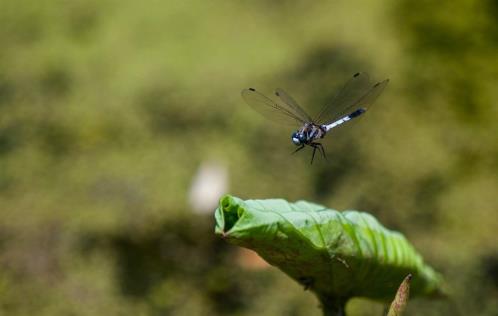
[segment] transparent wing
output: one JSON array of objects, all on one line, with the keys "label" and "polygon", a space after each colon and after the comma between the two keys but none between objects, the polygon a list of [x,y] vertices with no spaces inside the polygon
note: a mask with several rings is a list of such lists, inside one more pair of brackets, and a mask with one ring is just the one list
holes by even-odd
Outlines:
[{"label": "transparent wing", "polygon": [[389,80],[387,79],[374,85],[371,84],[368,75],[365,73],[357,73],[349,80],[329,104],[324,107],[317,117],[315,121],[318,124],[324,124],[332,122],[347,114],[348,114],[360,108],[367,110],[373,103],[383,90],[387,84]]},{"label": "transparent wing", "polygon": [[287,104],[281,104],[276,102],[252,88],[242,90],[241,94],[246,103],[259,113],[271,120],[275,122],[289,124],[302,124],[307,122],[307,118],[302,116],[302,114],[297,111],[291,106]]},{"label": "transparent wing", "polygon": [[300,117],[305,119],[308,122],[312,122],[312,118],[303,110],[295,100],[282,89],[281,88],[277,88],[275,92],[275,95],[279,97],[283,103],[284,103],[293,109],[295,113],[298,113]]}]

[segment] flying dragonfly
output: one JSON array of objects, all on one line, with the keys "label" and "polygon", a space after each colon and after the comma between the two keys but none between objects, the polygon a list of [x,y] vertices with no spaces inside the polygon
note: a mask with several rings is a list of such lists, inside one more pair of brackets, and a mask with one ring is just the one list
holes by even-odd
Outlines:
[{"label": "flying dragonfly", "polygon": [[326,106],[313,118],[290,96],[283,89],[277,88],[274,95],[279,98],[277,102],[273,100],[252,88],[242,90],[241,94],[246,103],[258,112],[275,122],[286,123],[294,123],[302,126],[290,136],[294,145],[298,146],[294,153],[302,150],[305,146],[309,146],[313,148],[311,163],[312,164],[317,149],[321,152],[322,156],[326,159],[325,151],[323,145],[318,141],[324,138],[329,131],[365,113],[381,93],[388,83],[390,79],[386,79],[373,85],[370,82],[369,76],[365,73],[356,73],[352,77]]}]

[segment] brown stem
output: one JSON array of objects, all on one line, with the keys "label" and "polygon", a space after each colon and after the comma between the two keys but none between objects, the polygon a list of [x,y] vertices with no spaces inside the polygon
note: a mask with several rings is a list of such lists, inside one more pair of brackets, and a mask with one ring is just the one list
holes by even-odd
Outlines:
[{"label": "brown stem", "polygon": [[319,298],[323,312],[323,316],[345,316],[345,309],[346,299],[339,298],[327,296],[321,296]]}]

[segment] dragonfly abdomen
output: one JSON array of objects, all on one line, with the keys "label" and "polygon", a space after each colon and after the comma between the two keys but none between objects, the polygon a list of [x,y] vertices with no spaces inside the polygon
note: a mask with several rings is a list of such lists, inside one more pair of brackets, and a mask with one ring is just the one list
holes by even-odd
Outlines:
[{"label": "dragonfly abdomen", "polygon": [[323,125],[323,126],[327,132],[328,131],[348,121],[361,115],[366,112],[366,109],[362,108],[359,108],[351,113],[329,124]]},{"label": "dragonfly abdomen", "polygon": [[366,109],[362,108],[360,108],[356,110],[355,111],[348,115],[351,119],[357,117],[366,112]]}]

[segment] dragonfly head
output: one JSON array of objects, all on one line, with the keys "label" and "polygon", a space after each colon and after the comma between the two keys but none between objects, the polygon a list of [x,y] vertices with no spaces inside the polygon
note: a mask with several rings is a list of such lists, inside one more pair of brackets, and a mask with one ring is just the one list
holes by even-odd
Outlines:
[{"label": "dragonfly head", "polygon": [[293,133],[291,137],[292,142],[297,146],[303,145],[302,144],[305,142],[305,138],[303,134],[297,131]]}]

